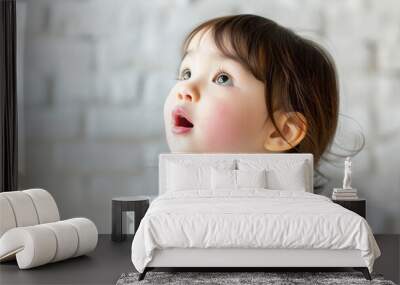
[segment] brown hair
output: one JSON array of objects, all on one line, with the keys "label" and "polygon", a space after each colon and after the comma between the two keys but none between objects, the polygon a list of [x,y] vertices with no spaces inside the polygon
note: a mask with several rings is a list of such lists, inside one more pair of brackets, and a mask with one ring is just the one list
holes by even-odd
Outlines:
[{"label": "brown hair", "polygon": [[[322,155],[330,146],[333,140],[337,128],[339,101],[338,86],[335,66],[333,60],[327,51],[313,41],[298,36],[291,30],[261,16],[243,14],[214,18],[201,24],[188,34],[183,43],[182,52],[185,53],[192,38],[201,31],[211,30],[213,38],[218,49],[227,56],[234,57],[240,61],[257,79],[265,83],[265,95],[268,114],[272,114],[277,108],[287,112],[298,112],[305,116],[307,129],[305,138],[288,152],[305,153],[312,153],[314,157],[314,163],[317,165]],[[270,116],[274,126],[280,132],[273,117]]]}]

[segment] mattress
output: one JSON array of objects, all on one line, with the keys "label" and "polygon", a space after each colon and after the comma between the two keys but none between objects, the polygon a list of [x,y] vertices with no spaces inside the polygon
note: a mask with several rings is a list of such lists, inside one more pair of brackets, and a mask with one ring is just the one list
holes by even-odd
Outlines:
[{"label": "mattress", "polygon": [[286,190],[244,189],[237,191],[224,190],[216,192],[195,190],[168,192],[156,198],[150,206],[139,227],[132,243],[132,261],[136,269],[141,273],[152,259],[156,249],[181,248],[194,248],[205,249],[209,248],[286,249],[306,249],[359,250],[364,261],[371,273],[374,261],[381,254],[369,226],[364,218],[332,202],[329,198],[312,193]]}]

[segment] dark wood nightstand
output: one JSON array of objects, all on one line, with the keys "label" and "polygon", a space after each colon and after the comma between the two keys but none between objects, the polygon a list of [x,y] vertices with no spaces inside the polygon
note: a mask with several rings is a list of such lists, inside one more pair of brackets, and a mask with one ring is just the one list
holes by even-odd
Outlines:
[{"label": "dark wood nightstand", "polygon": [[139,225],[147,210],[149,206],[151,197],[147,196],[128,196],[126,197],[116,197],[112,199],[112,234],[111,236],[113,241],[122,241],[126,239],[126,234],[122,234],[122,213],[126,211],[134,211],[135,215],[135,231],[138,229]]},{"label": "dark wood nightstand", "polygon": [[338,204],[345,208],[354,212],[361,216],[361,217],[366,218],[366,199],[346,200],[336,200],[332,199],[333,202]]}]

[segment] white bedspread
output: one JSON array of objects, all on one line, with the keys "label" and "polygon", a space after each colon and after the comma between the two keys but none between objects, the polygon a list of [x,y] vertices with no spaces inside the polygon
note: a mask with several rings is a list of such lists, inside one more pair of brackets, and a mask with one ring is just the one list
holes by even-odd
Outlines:
[{"label": "white bedspread", "polygon": [[374,260],[380,256],[380,252],[369,226],[365,219],[354,213],[334,203],[328,198],[323,196],[305,192],[252,189],[247,190],[219,192],[218,195],[199,191],[184,191],[167,193],[156,198],[151,204],[137,231],[132,244],[132,261],[136,269],[141,273],[152,258],[154,249],[175,248],[280,248],[359,249],[367,267],[372,272]]}]

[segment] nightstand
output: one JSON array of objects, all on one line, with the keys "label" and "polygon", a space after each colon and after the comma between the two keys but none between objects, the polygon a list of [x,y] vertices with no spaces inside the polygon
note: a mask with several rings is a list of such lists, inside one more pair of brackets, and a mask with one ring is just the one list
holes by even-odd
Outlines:
[{"label": "nightstand", "polygon": [[149,206],[151,197],[147,196],[130,196],[126,197],[116,197],[112,199],[112,241],[121,241],[125,240],[126,236],[125,234],[122,234],[122,216],[123,212],[128,211],[134,211],[135,215],[135,231],[138,229],[139,225],[147,210]]},{"label": "nightstand", "polygon": [[333,202],[338,204],[345,208],[354,212],[361,216],[361,217],[366,218],[366,199],[346,200],[336,200],[332,199]]}]

